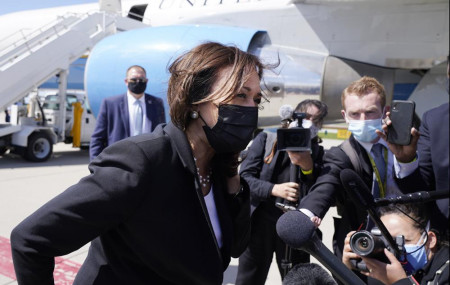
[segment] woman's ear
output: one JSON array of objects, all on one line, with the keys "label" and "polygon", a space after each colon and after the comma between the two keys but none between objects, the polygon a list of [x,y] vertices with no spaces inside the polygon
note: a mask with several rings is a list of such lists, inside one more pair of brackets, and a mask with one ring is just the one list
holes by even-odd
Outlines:
[{"label": "woman's ear", "polygon": [[437,238],[436,233],[433,232],[433,231],[429,231],[427,232],[428,236],[428,242],[427,242],[430,249],[434,252],[436,248],[437,244]]}]

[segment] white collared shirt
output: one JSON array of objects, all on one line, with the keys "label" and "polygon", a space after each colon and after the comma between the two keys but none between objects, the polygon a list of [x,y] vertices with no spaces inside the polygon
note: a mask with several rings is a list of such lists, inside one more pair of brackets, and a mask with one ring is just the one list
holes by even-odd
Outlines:
[{"label": "white collared shirt", "polygon": [[[134,135],[135,118],[134,113],[135,115],[135,107],[136,109],[135,102],[138,100],[132,96],[128,90],[127,94],[128,108],[129,119],[130,135],[131,137],[133,133]],[[145,95],[138,99],[141,103],[143,114],[143,128],[142,133],[147,133],[151,132],[151,121],[147,119],[146,113]]]}]

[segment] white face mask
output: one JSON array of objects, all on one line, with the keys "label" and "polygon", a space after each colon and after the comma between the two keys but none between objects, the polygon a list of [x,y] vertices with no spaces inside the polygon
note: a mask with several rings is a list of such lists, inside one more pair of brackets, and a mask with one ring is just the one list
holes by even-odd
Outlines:
[{"label": "white face mask", "polygon": [[317,136],[319,131],[319,129],[316,125],[315,126],[311,120],[303,119],[302,122],[302,127],[306,129],[310,129],[311,135],[311,139]]}]

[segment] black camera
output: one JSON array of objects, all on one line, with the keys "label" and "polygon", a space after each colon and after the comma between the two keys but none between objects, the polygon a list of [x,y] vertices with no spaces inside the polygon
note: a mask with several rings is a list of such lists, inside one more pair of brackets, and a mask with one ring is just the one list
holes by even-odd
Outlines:
[{"label": "black camera", "polygon": [[[397,259],[402,260],[404,259],[406,252],[404,248],[404,236],[400,235],[395,238],[395,242],[397,247],[397,251],[390,246],[388,242],[377,227],[374,227],[370,232],[363,230],[355,232],[350,238],[350,246],[353,252],[361,256],[369,257],[374,258],[385,263],[390,263],[388,259],[384,253],[384,248],[386,248],[395,255]],[[359,270],[368,272],[367,266],[363,261],[359,260],[352,259],[351,262],[354,268]],[[397,252],[401,255],[397,256],[396,252]]]},{"label": "black camera", "polygon": [[297,127],[289,128],[281,128],[277,130],[277,150],[282,151],[311,151],[311,137],[310,130],[302,127],[302,120],[306,117],[306,113],[294,112],[292,117],[293,121],[297,120]]}]

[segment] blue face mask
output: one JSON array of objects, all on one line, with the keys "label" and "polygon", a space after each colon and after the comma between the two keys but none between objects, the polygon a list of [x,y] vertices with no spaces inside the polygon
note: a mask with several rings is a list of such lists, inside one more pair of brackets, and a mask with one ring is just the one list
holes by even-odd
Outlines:
[{"label": "blue face mask", "polygon": [[363,142],[369,142],[367,143],[374,141],[378,136],[375,131],[375,130],[379,129],[378,130],[382,131],[382,122],[381,117],[380,119],[368,120],[349,120],[349,124],[348,129],[352,133],[356,140]]},{"label": "blue face mask", "polygon": [[[413,269],[413,273],[424,267],[427,263],[428,261],[427,256],[427,252],[425,247],[426,241],[424,243],[423,239],[426,237],[423,235],[420,239],[418,243],[414,245],[411,245],[405,244],[404,247],[407,254],[407,260],[409,264]],[[425,236],[428,232],[424,232]]]}]

